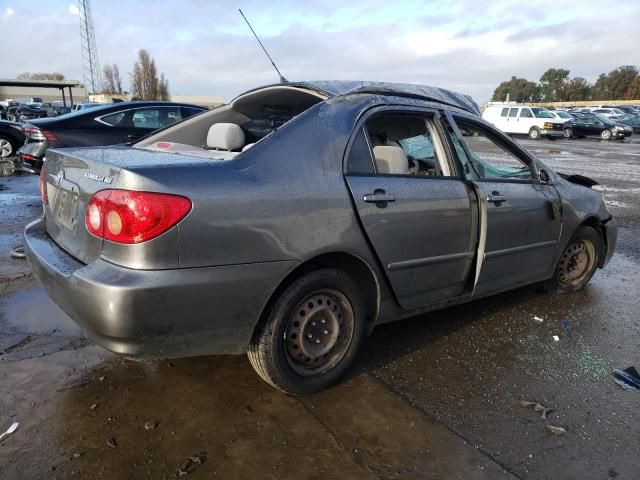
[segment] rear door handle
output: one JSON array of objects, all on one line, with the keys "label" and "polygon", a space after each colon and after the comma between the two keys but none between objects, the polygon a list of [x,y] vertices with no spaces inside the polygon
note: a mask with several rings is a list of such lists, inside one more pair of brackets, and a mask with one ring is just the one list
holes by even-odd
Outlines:
[{"label": "rear door handle", "polygon": [[497,205],[503,202],[506,202],[506,197],[502,195],[498,192],[494,191],[486,197],[487,202],[493,203]]},{"label": "rear door handle", "polygon": [[397,201],[395,195],[386,193],[384,190],[375,190],[373,194],[366,194],[363,196],[363,200],[368,203],[385,203]]},{"label": "rear door handle", "polygon": [[140,134],[131,134],[127,135],[127,137],[129,140],[133,140],[141,138],[144,135]]}]

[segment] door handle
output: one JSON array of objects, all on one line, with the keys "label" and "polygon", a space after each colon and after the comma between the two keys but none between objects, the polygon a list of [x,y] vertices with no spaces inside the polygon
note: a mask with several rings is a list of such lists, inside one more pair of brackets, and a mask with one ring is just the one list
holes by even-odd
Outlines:
[{"label": "door handle", "polygon": [[499,192],[495,191],[486,196],[486,201],[498,205],[503,202],[506,202],[506,197],[502,195]]},{"label": "door handle", "polygon": [[144,135],[140,134],[131,134],[127,135],[127,137],[129,140],[133,140],[141,138]]},{"label": "door handle", "polygon": [[363,200],[368,203],[385,203],[397,201],[395,195],[386,193],[384,190],[380,190],[376,189],[373,194],[366,194],[363,196]]}]

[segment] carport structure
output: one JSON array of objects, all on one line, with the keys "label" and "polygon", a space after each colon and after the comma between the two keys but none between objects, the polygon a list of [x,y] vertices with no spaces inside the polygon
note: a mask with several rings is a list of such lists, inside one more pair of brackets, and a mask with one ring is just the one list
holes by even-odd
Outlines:
[{"label": "carport structure", "polygon": [[63,104],[65,107],[67,106],[65,93],[65,89],[68,88],[69,98],[71,108],[73,105],[73,97],[72,88],[76,88],[80,87],[79,81],[32,80],[11,79],[0,79],[0,88],[5,87],[41,88],[51,88],[60,90],[62,98]]}]

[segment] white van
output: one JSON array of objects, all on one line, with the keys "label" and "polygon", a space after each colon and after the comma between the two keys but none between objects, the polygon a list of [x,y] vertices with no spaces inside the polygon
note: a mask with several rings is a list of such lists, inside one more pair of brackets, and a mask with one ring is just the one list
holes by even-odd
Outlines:
[{"label": "white van", "polygon": [[483,112],[482,117],[487,121],[506,133],[511,134],[526,134],[532,139],[538,139],[542,136],[553,138],[564,136],[564,128],[565,120],[557,118],[548,110],[538,107],[523,106],[515,104],[489,104]]}]

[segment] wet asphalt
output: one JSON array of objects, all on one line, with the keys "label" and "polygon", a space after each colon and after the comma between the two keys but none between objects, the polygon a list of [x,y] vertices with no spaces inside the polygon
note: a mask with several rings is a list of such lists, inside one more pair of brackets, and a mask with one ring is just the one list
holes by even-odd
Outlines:
[{"label": "wet asphalt", "polygon": [[[623,390],[612,381],[611,369],[640,365],[640,219],[640,143],[579,140],[519,141],[557,171],[594,177],[620,227],[617,252],[607,268],[598,272],[586,290],[570,295],[546,295],[530,287],[375,329],[347,382],[325,392],[298,399],[278,393],[259,380],[244,357],[220,356],[142,363],[113,355],[96,346],[51,302],[30,274],[26,261],[8,257],[9,249],[20,243],[23,226],[40,212],[37,176],[0,178],[0,434],[14,422],[21,423],[17,431],[0,443],[0,479],[79,478],[287,478],[640,479],[640,392]],[[540,413],[519,404],[526,399],[553,410],[543,420]],[[545,427],[561,427],[566,433],[555,435]]]}]

